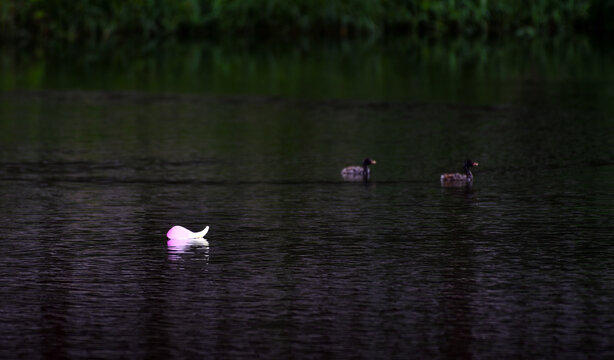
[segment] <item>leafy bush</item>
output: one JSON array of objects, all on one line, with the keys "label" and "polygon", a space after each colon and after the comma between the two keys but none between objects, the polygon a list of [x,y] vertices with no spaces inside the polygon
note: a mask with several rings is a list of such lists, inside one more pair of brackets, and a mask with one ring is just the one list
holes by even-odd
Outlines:
[{"label": "leafy bush", "polygon": [[102,38],[125,35],[151,37],[174,35],[225,33],[237,34],[246,33],[273,36],[301,33],[345,36],[354,33],[380,34],[395,33],[428,34],[436,36],[490,34],[513,34],[525,36],[548,33],[570,32],[591,27],[611,31],[610,17],[614,4],[611,0],[379,0],[127,0],[0,0],[0,36],[11,38],[24,37],[46,37],[71,39]]}]

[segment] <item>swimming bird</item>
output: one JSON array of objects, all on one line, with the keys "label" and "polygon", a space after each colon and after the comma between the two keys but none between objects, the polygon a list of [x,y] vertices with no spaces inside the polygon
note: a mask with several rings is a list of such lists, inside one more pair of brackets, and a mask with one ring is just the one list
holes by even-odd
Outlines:
[{"label": "swimming bird", "polygon": [[478,163],[470,160],[466,160],[463,168],[464,174],[458,173],[445,173],[440,176],[440,180],[443,187],[455,187],[460,186],[471,185],[473,181],[473,175],[470,170],[471,167],[478,166]]},{"label": "swimming bird", "polygon": [[368,165],[376,164],[376,161],[369,158],[366,158],[363,162],[362,166],[349,166],[342,169],[341,172],[342,177],[346,180],[352,181],[361,180],[366,180],[369,178],[371,171]]}]

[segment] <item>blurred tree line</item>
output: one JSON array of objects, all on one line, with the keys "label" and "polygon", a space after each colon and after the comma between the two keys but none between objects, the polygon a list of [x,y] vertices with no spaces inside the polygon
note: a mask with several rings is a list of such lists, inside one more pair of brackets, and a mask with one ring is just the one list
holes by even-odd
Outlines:
[{"label": "blurred tree line", "polygon": [[60,38],[72,40],[91,39],[104,39],[121,36],[135,36],[154,37],[170,35],[184,37],[192,37],[225,34],[235,34],[274,37],[301,34],[332,36],[407,34],[441,37],[448,36],[508,35],[529,36],[580,32],[613,33],[614,0],[292,0],[21,0],[0,0],[0,38]]}]

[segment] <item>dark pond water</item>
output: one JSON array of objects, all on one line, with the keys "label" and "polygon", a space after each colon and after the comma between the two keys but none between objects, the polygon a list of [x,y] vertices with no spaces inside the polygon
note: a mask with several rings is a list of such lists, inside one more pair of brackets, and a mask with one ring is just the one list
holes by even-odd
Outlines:
[{"label": "dark pond water", "polygon": [[[0,357],[5,358],[455,358],[606,358],[614,356],[614,68],[609,54],[589,43],[560,43],[524,46],[455,44],[305,45],[267,51],[243,46],[234,52],[218,45],[168,45],[124,57],[130,50],[102,53],[79,50],[9,49],[1,54],[0,133],[0,265]],[[197,231],[209,224],[208,244],[168,249],[165,234],[176,223]],[[479,162],[472,188],[441,189],[440,173],[459,170],[467,156]],[[377,160],[370,183],[344,183],[339,173],[343,166],[359,164],[366,155]],[[67,55],[83,51],[83,60]]]}]

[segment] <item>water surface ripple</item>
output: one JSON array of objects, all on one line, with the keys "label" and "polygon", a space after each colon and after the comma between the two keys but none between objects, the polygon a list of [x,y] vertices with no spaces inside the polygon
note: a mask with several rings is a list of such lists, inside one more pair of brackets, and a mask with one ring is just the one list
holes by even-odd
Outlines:
[{"label": "water surface ripple", "polygon": [[[0,162],[0,230],[3,235],[0,257],[0,357],[5,358],[398,358],[606,358],[614,356],[614,245],[613,241],[614,167],[613,118],[593,112],[523,107],[363,104],[356,109],[345,102],[308,102],[309,106],[295,106],[297,101],[211,98],[156,102],[82,102],[58,101],[64,94],[49,96],[4,94],[2,102]],[[441,189],[437,175],[444,171],[457,170],[468,155],[480,162],[473,188]],[[197,231],[210,224],[209,246],[193,245],[173,250],[166,247],[165,232],[176,223]],[[378,160],[371,183],[344,183],[338,172],[343,166],[360,163],[366,155]]]}]

